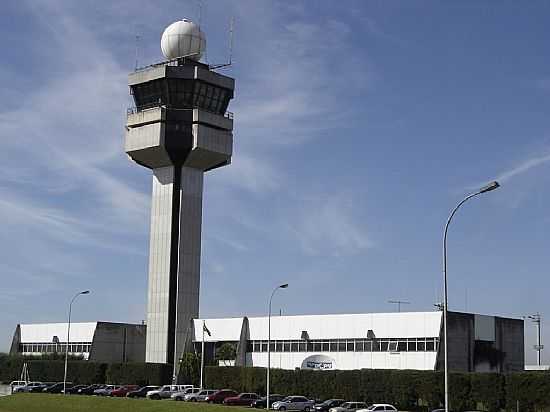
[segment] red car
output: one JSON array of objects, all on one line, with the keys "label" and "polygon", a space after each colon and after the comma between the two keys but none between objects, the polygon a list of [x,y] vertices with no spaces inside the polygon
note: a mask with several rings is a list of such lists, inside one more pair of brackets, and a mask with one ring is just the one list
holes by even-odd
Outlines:
[{"label": "red car", "polygon": [[253,402],[260,398],[259,397],[258,395],[254,393],[242,393],[237,396],[225,398],[223,402],[225,405],[242,406],[251,406]]},{"label": "red car", "polygon": [[110,396],[117,397],[124,397],[130,392],[139,389],[139,385],[126,385],[112,391],[111,392]]},{"label": "red car", "polygon": [[239,394],[235,391],[230,389],[225,389],[217,391],[213,394],[206,397],[205,401],[208,403],[216,403],[221,404],[226,398],[239,396],[237,395]]}]

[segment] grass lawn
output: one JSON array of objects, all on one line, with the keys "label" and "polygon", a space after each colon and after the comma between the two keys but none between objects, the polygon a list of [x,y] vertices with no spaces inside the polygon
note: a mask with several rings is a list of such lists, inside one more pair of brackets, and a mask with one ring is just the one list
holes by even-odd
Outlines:
[{"label": "grass lawn", "polygon": [[253,409],[213,405],[171,401],[167,400],[157,401],[142,399],[110,398],[106,397],[49,395],[43,394],[18,394],[10,396],[0,397],[0,412],[105,412],[173,412],[177,411],[192,412],[234,412],[253,411]]}]

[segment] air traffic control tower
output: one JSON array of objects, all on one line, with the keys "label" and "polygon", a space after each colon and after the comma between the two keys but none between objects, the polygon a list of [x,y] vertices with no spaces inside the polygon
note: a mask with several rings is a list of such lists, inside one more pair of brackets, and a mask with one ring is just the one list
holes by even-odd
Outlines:
[{"label": "air traffic control tower", "polygon": [[192,320],[199,317],[200,268],[203,180],[205,172],[230,164],[231,159],[233,120],[227,109],[234,92],[234,79],[215,72],[207,65],[199,61],[205,49],[206,41],[203,33],[197,25],[186,19],[169,25],[162,35],[161,48],[167,61],[139,69],[129,75],[129,86],[136,106],[128,111],[125,141],[125,151],[134,162],[152,170],[153,176],[150,234],[146,351],[146,362],[173,363],[175,357],[179,359]]}]

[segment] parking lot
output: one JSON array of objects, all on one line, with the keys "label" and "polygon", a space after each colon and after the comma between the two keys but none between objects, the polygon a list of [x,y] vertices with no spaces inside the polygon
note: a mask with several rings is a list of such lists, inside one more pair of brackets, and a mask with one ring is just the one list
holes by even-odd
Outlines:
[{"label": "parking lot", "polygon": [[[138,404],[156,404],[157,411],[160,403],[167,405],[186,404],[194,410],[200,410],[210,406],[229,407],[233,410],[237,408],[250,408],[265,409],[268,404],[272,410],[282,411],[329,412],[397,412],[396,408],[392,405],[380,404],[369,405],[359,400],[333,399],[312,399],[308,396],[296,395],[270,394],[269,400],[264,396],[248,392],[242,393],[229,389],[203,389],[197,388],[192,385],[175,385],[151,386],[95,384],[91,385],[75,385],[71,383],[56,382],[29,382],[25,384],[18,382],[13,382],[9,389],[14,394],[10,397],[15,403],[19,398],[24,402],[32,403],[44,397],[55,396],[58,402],[79,403],[97,402],[104,402],[108,399],[116,400],[119,405],[127,405],[139,399],[144,400]],[[127,399],[127,403],[121,404],[122,398]]]}]

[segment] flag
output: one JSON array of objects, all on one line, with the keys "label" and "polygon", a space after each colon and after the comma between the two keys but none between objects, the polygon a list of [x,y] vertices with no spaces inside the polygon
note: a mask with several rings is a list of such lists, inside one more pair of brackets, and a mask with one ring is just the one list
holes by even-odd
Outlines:
[{"label": "flag", "polygon": [[209,329],[207,328],[205,323],[203,321],[203,331],[207,333],[209,337],[211,337],[211,333]]}]

